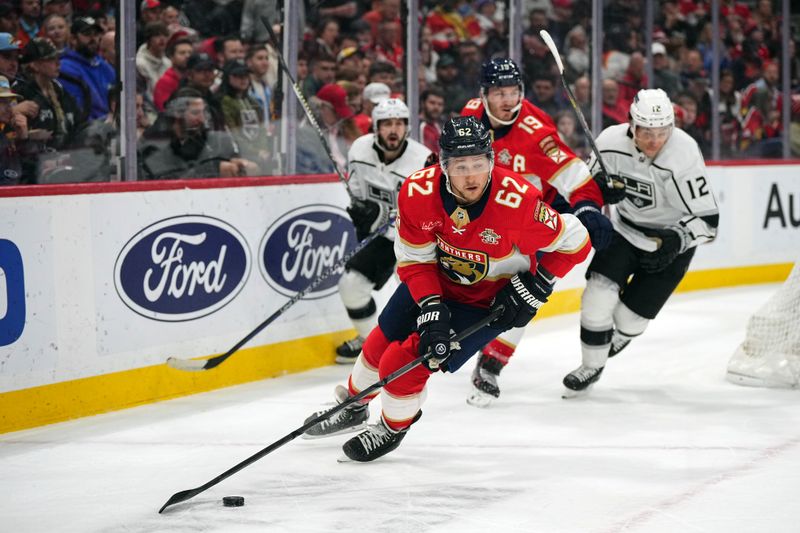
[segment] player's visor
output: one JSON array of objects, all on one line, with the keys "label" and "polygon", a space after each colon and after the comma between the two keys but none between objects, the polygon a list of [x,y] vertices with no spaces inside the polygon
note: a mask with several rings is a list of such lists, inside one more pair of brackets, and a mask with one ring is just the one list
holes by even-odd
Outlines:
[{"label": "player's visor", "polygon": [[449,176],[454,177],[467,176],[479,174],[487,174],[491,169],[491,165],[487,155],[475,155],[473,156],[468,156],[449,158],[446,162],[446,169]]},{"label": "player's visor", "polygon": [[673,126],[668,126],[656,128],[648,128],[640,126],[637,126],[634,133],[637,139],[644,141],[662,141],[668,139],[671,133]]}]

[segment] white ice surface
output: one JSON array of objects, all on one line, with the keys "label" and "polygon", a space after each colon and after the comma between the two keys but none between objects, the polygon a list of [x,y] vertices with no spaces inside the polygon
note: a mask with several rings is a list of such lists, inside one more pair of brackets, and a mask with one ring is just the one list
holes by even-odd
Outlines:
[{"label": "white ice surface", "polygon": [[[502,398],[487,410],[465,405],[471,363],[455,375],[433,375],[423,416],[396,451],[371,464],[338,464],[343,437],[310,441],[296,439],[192,499],[157,515],[157,510],[174,492],[199,486],[302,425],[304,417],[332,399],[333,385],[346,377],[348,368],[335,366],[119,412],[0,436],[0,532],[149,532],[153,531],[298,532],[368,531],[373,532],[733,532],[776,533],[800,531],[800,391],[744,388],[724,381],[727,359],[741,340],[748,315],[765,301],[776,285],[675,295],[646,333],[612,361],[588,398],[562,401],[561,377],[579,363],[577,314],[535,322],[514,359],[501,376]],[[223,495],[244,495],[245,507],[225,509],[220,502]]]}]

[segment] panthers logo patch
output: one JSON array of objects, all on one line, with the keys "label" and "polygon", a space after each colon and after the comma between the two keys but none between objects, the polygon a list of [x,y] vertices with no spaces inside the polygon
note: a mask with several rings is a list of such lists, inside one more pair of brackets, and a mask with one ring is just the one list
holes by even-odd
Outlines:
[{"label": "panthers logo patch", "polygon": [[456,283],[464,285],[472,285],[482,280],[487,275],[489,259],[488,254],[480,251],[470,250],[465,250],[451,246],[440,237],[437,237],[437,253],[440,270],[451,280]]}]

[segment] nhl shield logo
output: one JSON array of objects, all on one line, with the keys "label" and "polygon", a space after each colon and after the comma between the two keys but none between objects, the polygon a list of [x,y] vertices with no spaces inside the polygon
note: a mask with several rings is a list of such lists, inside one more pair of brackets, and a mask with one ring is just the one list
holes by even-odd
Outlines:
[{"label": "nhl shield logo", "polygon": [[497,234],[490,228],[486,228],[483,232],[480,233],[481,241],[486,244],[494,245],[498,244],[501,237]]},{"label": "nhl shield logo", "polygon": [[488,265],[489,259],[488,254],[480,251],[461,249],[450,245],[439,236],[437,239],[437,251],[438,261],[441,272],[454,282],[463,285],[472,285],[482,280],[486,275],[488,271]]},{"label": "nhl shield logo", "polygon": [[498,153],[497,158],[498,162],[505,166],[509,166],[512,160],[512,157],[508,149],[505,148]]}]

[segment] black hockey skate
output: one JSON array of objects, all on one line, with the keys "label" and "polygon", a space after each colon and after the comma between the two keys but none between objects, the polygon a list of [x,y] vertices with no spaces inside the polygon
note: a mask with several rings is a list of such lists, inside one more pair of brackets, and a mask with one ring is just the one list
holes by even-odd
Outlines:
[{"label": "black hockey skate", "polygon": [[[311,439],[327,437],[361,430],[366,427],[366,423],[369,416],[369,411],[368,404],[361,404],[355,403],[343,409],[334,415],[314,425],[303,434],[303,439]],[[341,385],[337,385],[335,392],[337,403],[341,403],[347,399],[349,395],[347,389]],[[310,416],[306,418],[305,424],[329,410],[329,409],[315,412]]]},{"label": "black hockey skate", "polygon": [[613,357],[619,353],[625,348],[626,348],[631,341],[632,337],[619,333],[615,331],[612,337],[611,344],[608,356],[609,358]]},{"label": "black hockey skate", "polygon": [[472,382],[473,388],[466,400],[468,404],[477,407],[488,407],[500,394],[500,390],[497,379],[504,365],[497,359],[481,354],[472,375]]},{"label": "black hockey skate", "polygon": [[[398,431],[393,430],[386,426],[382,417],[378,423],[367,427],[367,429],[358,435],[348,440],[343,446],[344,453],[349,460],[360,462],[369,462],[381,457],[396,449],[402,441],[410,426],[402,430]],[[412,425],[422,416],[420,410],[412,421]]]},{"label": "black hockey skate", "polygon": [[353,339],[347,340],[335,349],[337,355],[335,361],[340,364],[353,364],[359,355],[361,351],[364,341],[364,337],[358,336]]},{"label": "black hockey skate", "polygon": [[565,376],[563,380],[563,384],[567,389],[563,397],[568,398],[575,397],[581,395],[580,393],[588,392],[591,386],[599,379],[602,374],[604,367],[596,368],[587,367],[582,365]]}]

